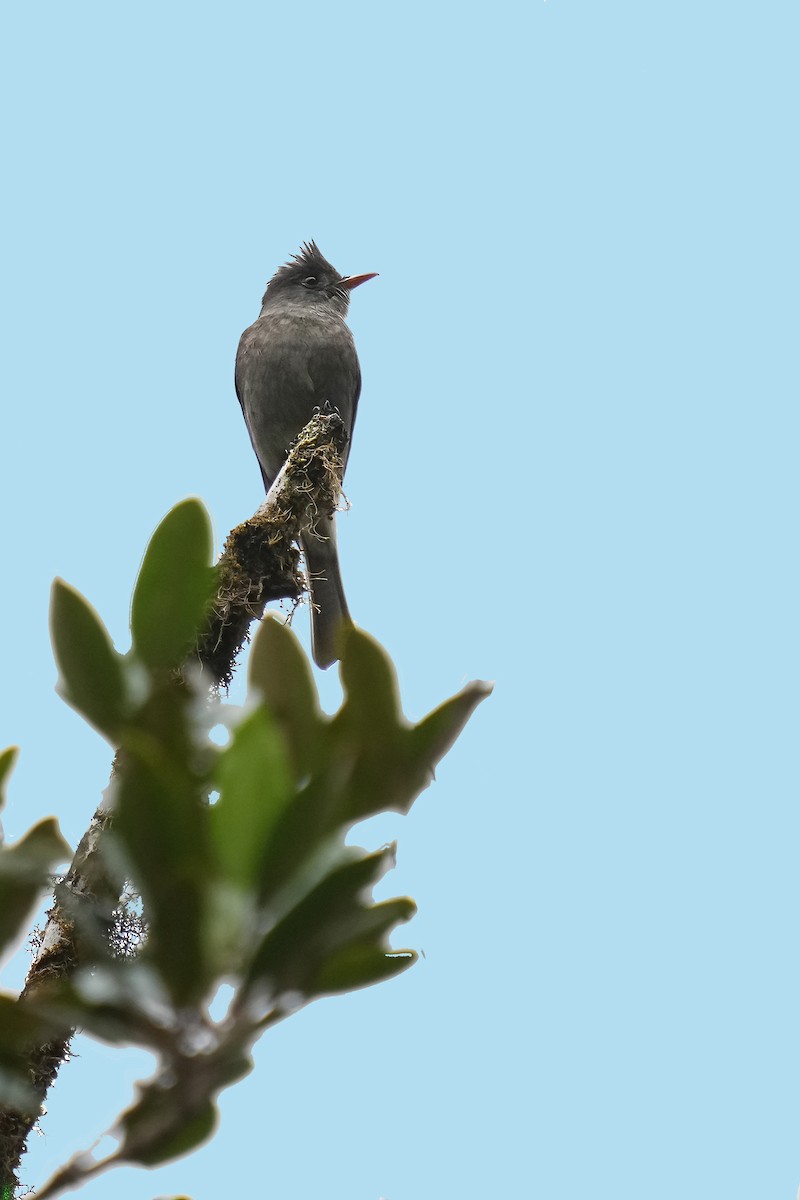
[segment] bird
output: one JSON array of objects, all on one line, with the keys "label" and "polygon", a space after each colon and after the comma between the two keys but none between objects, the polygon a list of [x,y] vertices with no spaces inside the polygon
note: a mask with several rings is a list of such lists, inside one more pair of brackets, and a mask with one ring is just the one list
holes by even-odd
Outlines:
[{"label": "bird", "polygon": [[[351,440],[361,388],[361,372],[352,334],[345,320],[352,290],[378,274],[343,276],[327,261],[313,240],[302,244],[299,252],[276,270],[266,287],[259,318],[242,333],[236,356],[235,388],[268,494],[286,459],[292,443],[319,407],[337,410]],[[311,601],[312,654],[318,667],[326,669],[338,660],[341,628],[352,623],[341,581],[333,513],[318,515],[314,529],[301,534]],[[350,446],[349,439],[343,457],[345,469]]]}]

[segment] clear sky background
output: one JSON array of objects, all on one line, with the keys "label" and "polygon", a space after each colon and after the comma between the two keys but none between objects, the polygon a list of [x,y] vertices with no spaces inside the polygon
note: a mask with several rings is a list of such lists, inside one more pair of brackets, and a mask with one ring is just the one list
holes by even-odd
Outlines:
[{"label": "clear sky background", "polygon": [[[798,313],[798,7],[795,0],[529,0],[525,3],[230,3],[20,5],[6,14],[2,58],[5,123],[2,502],[4,674],[0,738],[23,747],[4,820],[11,838],[53,810],[75,844],[108,782],[109,748],[58,700],[46,621],[51,578],[60,574],[89,596],[124,649],[130,590],[146,540],[167,508],[191,493],[207,502],[220,539],[261,502],[261,482],[233,390],[234,350],[274,268],[310,236],[342,272],[380,271],[350,306],[365,382],[346,486],[353,509],[339,521],[343,571],[353,615],[395,656],[407,713],[415,719],[475,676],[497,684],[411,814],[363,834],[368,845],[399,837],[399,862],[385,890],[415,896],[421,911],[399,939],[427,956],[396,982],[310,1007],[260,1042],[255,1073],[223,1097],[221,1132],[199,1153],[153,1174],[122,1170],[83,1190],[85,1200],[244,1195],[285,1200],[481,1200],[493,1196],[556,1200],[736,1200],[793,1197],[800,1182],[800,948],[798,710]],[[32,1185],[106,1128],[150,1060],[83,1041],[59,1080],[26,1167]],[[339,697],[335,670],[321,680],[328,707]],[[5,987],[19,983],[24,953],[5,970]]]}]

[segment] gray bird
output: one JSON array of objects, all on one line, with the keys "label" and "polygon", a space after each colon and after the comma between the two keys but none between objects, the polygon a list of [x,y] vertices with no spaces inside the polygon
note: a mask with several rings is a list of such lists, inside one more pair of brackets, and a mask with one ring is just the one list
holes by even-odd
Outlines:
[{"label": "gray bird", "polygon": [[[236,389],[267,493],[284,464],[291,444],[318,408],[328,404],[340,414],[351,438],[361,386],[360,368],[352,335],[345,322],[351,290],[376,275],[341,276],[311,241],[275,272],[267,287],[258,320],[243,333],[237,351],[235,377]],[[327,668],[339,657],[337,650],[339,629],[351,621],[341,581],[333,515],[320,514],[315,530],[301,537],[311,595],[312,652],[318,667]]]}]

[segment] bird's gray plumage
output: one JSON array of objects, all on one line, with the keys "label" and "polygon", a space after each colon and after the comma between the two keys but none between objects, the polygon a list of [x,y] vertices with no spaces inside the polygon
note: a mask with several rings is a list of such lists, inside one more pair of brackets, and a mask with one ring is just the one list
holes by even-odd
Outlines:
[{"label": "bird's gray plumage", "polygon": [[[276,272],[266,289],[259,318],[243,333],[236,356],[235,388],[268,492],[287,457],[289,447],[318,407],[329,405],[339,412],[351,437],[362,383],[353,337],[345,322],[349,301],[349,287],[361,280],[340,276],[312,241]],[[312,647],[316,663],[324,669],[337,659],[339,631],[350,618],[340,576],[333,514],[320,514],[315,529],[302,537],[312,603]]]}]

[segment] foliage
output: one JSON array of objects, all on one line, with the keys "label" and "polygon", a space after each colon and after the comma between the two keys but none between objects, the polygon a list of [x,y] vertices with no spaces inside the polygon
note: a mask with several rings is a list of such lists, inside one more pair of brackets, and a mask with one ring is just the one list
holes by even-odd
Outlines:
[{"label": "foliage", "polygon": [[[70,857],[70,848],[63,839],[53,818],[47,818],[36,825],[12,846],[6,845],[0,831],[0,956],[6,954],[25,933],[28,921],[54,867]],[[33,1099],[24,1064],[24,1051],[30,1042],[46,1038],[52,1029],[52,1023],[41,1014],[17,1005],[13,996],[0,993],[0,1100],[24,1110]],[[6,782],[17,756],[17,748],[9,748],[0,754],[0,811],[4,807]]]},{"label": "foliage", "polygon": [[[408,897],[375,903],[371,889],[394,863],[395,846],[369,851],[344,843],[352,824],[386,809],[406,812],[489,688],[472,683],[416,725],[402,716],[394,670],[385,652],[363,631],[349,631],[342,664],[343,704],[332,718],[321,711],[311,668],[294,634],[274,617],[263,621],[250,655],[247,702],[242,709],[208,698],[208,688],[190,653],[213,592],[209,519],[199,502],[187,500],[169,513],[152,538],[139,573],[131,609],[132,649],[119,655],[95,610],[68,585],[55,581],[52,604],[52,630],[62,696],[120,750],[113,793],[114,821],[102,844],[107,870],[122,892],[129,879],[143,898],[147,938],[138,956],[111,958],[102,927],[76,898],[69,910],[85,944],[83,966],[44,1001],[23,1007],[0,995],[0,1100],[17,1103],[25,1097],[19,1046],[53,1028],[76,1026],[107,1042],[137,1044],[155,1052],[159,1066],[114,1128],[119,1148],[101,1162],[79,1154],[38,1193],[43,1200],[115,1163],[158,1164],[185,1153],[209,1137],[217,1121],[216,1096],[251,1070],[253,1043],[267,1028],[319,996],[351,990],[391,977],[414,963],[415,952],[390,948],[388,935],[416,911]],[[54,864],[67,852],[53,822],[43,822],[0,858],[0,936],[6,943],[17,935]],[[231,1005],[222,1020],[212,1020],[208,1007],[223,982],[232,986]],[[220,724],[230,731],[222,748],[209,735]],[[0,783],[7,774],[14,753],[0,757]]]}]

